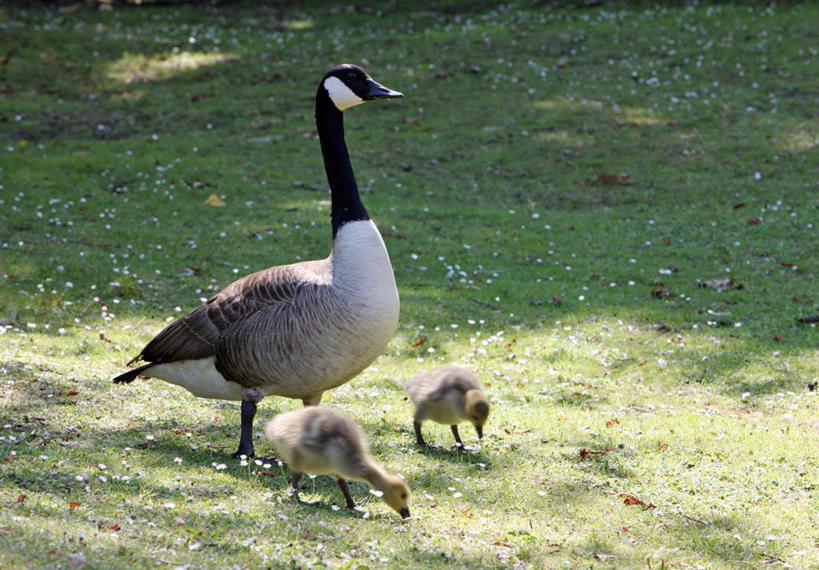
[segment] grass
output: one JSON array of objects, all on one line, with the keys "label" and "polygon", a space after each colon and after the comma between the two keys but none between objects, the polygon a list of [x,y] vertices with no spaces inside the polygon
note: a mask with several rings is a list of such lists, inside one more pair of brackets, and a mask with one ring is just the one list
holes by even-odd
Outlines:
[{"label": "grass", "polygon": [[[800,567],[819,567],[817,475],[817,328],[817,235],[817,107],[814,3],[665,5],[622,3],[523,3],[338,4],[334,3],[90,8],[0,6],[0,134],[0,383],[0,565],[7,567],[291,567]],[[330,246],[326,182],[314,134],[312,98],[322,72],[343,60],[363,64],[379,82],[406,93],[403,101],[375,104],[347,112],[347,138],[365,204],[386,237],[403,302],[400,327],[384,355],[358,378],[326,395],[324,403],[347,413],[363,426],[380,461],[411,483],[413,518],[404,522],[357,483],[351,487],[367,515],[348,513],[333,482],[319,476],[302,493],[320,507],[296,505],[286,492],[285,471],[229,459],[238,438],[238,405],[195,398],[158,380],[115,387],[109,382],[161,327],[237,277],[265,266],[325,256]],[[454,452],[448,427],[425,424],[425,437],[444,449],[418,451],[401,383],[419,370],[451,362],[473,365],[485,382],[493,407],[481,446],[464,426],[469,453]],[[265,419],[299,404],[271,397],[259,408],[258,433]],[[211,193],[223,199],[225,207],[205,205]],[[257,437],[258,451],[272,454],[270,444]]]}]

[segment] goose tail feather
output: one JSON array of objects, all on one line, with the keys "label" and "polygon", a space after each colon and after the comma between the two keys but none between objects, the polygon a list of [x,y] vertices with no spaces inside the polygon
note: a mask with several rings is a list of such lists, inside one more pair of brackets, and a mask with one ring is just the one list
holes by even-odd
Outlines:
[{"label": "goose tail feather", "polygon": [[156,362],[152,362],[145,364],[119,375],[113,379],[113,383],[118,384],[130,383],[136,379],[139,375],[147,369],[159,363]]}]

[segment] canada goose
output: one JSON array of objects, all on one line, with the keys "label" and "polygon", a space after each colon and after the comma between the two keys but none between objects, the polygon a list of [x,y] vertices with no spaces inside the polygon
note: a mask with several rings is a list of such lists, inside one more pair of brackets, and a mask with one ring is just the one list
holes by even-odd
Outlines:
[{"label": "canada goose", "polygon": [[427,446],[421,432],[421,423],[428,419],[438,423],[450,425],[457,444],[462,447],[463,445],[459,435],[457,424],[467,420],[475,425],[478,437],[482,438],[484,425],[489,413],[489,403],[476,377],[466,369],[455,366],[446,366],[420,373],[406,383],[405,389],[416,406],[414,417],[414,427],[418,445]]},{"label": "canada goose", "polygon": [[361,67],[347,64],[330,69],[321,80],[315,97],[317,130],[331,194],[332,250],[328,258],[272,267],[238,279],[185,316],[166,327],[129,363],[146,362],[114,378],[113,383],[129,383],[138,376],[158,378],[185,388],[198,397],[241,401],[241,431],[239,449],[232,455],[253,457],[252,427],[258,401],[271,394],[303,400],[304,405],[318,405],[324,392],[352,379],[378,357],[396,330],[399,314],[399,298],[389,257],[383,239],[361,202],[344,137],[343,110],[367,101],[404,96],[373,81]]},{"label": "canada goose", "polygon": [[369,453],[369,447],[362,431],[351,419],[340,413],[324,407],[309,407],[277,415],[267,425],[265,431],[267,437],[272,440],[280,456],[288,465],[293,473],[292,487],[298,500],[298,484],[303,472],[318,474],[336,474],[337,482],[346,500],[346,506],[352,509],[356,506],[350,494],[346,479],[368,483],[380,493],[384,501],[404,518],[411,516],[407,505],[411,490],[400,477],[387,473],[383,468]]}]

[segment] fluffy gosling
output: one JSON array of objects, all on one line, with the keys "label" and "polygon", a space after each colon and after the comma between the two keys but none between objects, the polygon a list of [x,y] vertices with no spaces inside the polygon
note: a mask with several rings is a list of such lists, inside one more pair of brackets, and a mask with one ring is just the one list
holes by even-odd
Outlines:
[{"label": "fluffy gosling", "polygon": [[354,509],[356,505],[350,494],[347,479],[367,483],[378,491],[378,495],[404,519],[410,516],[408,505],[411,490],[403,479],[387,472],[370,454],[368,444],[361,429],[347,416],[327,408],[314,406],[277,415],[266,425],[265,434],[274,444],[281,457],[289,466],[292,472],[292,487],[298,501],[298,484],[303,473],[324,474],[335,474],[338,485],[345,497],[347,508]]},{"label": "fluffy gosling", "polygon": [[438,423],[450,425],[457,444],[463,448],[463,443],[459,435],[457,424],[468,420],[475,426],[478,438],[482,438],[484,425],[489,413],[489,404],[478,380],[469,370],[455,366],[447,366],[420,373],[406,383],[405,389],[416,406],[414,417],[414,427],[418,444],[426,447],[421,431],[422,422],[429,419]]}]

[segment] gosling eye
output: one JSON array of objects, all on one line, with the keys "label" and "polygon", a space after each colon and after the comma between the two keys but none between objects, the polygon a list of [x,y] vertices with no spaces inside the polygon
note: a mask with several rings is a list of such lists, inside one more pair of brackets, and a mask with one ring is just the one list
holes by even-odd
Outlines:
[{"label": "gosling eye", "polygon": [[402,499],[406,499],[407,498],[407,494],[406,493],[402,493],[401,496]]}]

